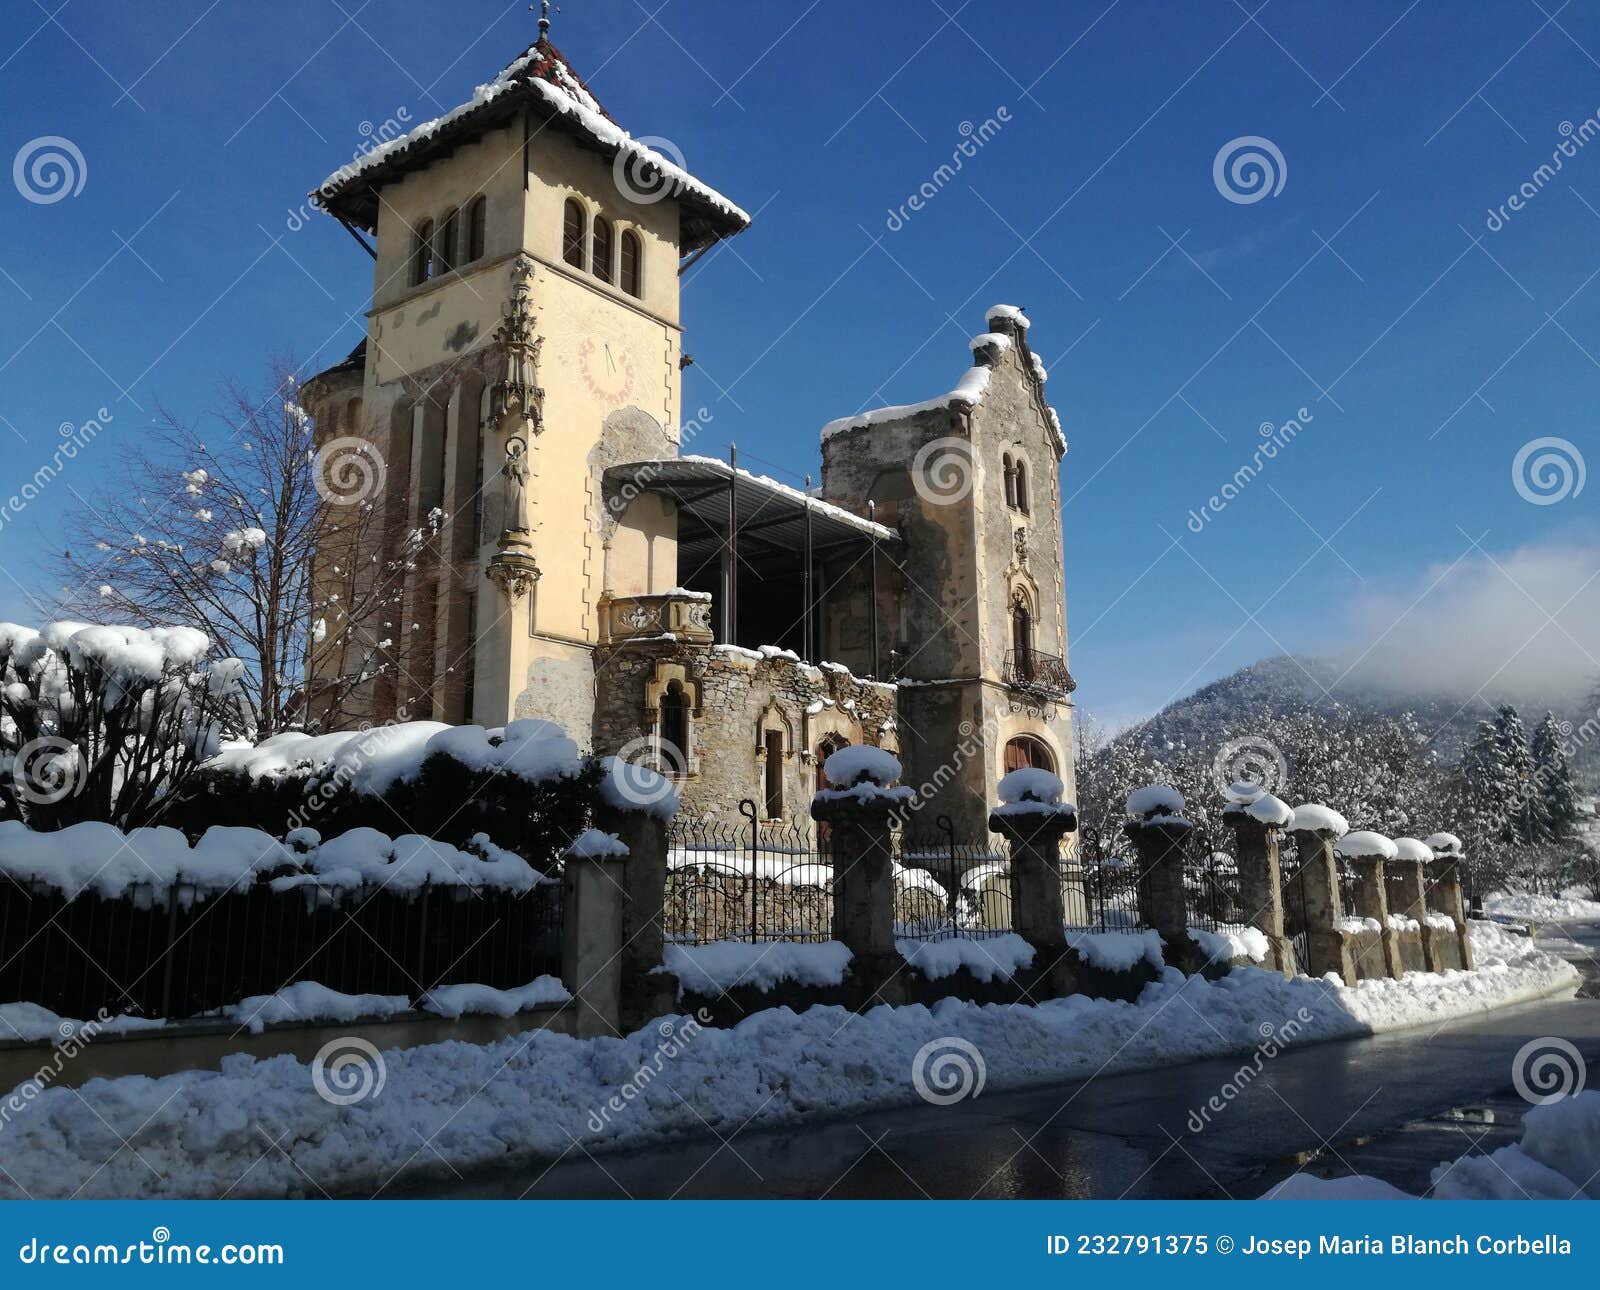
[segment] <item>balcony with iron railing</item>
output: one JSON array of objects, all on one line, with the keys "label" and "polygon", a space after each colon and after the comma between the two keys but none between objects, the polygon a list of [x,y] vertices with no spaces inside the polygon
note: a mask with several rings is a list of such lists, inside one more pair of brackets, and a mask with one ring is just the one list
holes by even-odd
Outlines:
[{"label": "balcony with iron railing", "polygon": [[1014,650],[1007,651],[1004,663],[1004,681],[1011,687],[1032,692],[1061,696],[1070,695],[1076,688],[1076,683],[1071,675],[1064,658],[1032,649]]}]

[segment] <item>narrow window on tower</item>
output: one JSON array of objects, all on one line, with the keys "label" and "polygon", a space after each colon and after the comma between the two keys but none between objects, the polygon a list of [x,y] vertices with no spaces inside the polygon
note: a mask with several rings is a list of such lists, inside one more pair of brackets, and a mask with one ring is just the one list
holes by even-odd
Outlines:
[{"label": "narrow window on tower", "polygon": [[433,276],[438,277],[453,270],[455,266],[455,246],[458,220],[454,211],[442,223],[437,236],[434,249],[434,265]]},{"label": "narrow window on tower", "polygon": [[468,205],[466,220],[466,249],[463,260],[466,264],[484,257],[486,246],[486,197],[480,195]]},{"label": "narrow window on tower", "polygon": [[1004,493],[1007,506],[1015,508],[1017,504],[1016,499],[1016,469],[1010,454],[1003,454]]},{"label": "narrow window on tower", "polygon": [[581,270],[584,266],[586,215],[583,205],[575,199],[568,199],[564,206],[562,259],[568,264]]},{"label": "narrow window on tower", "polygon": [[621,234],[619,259],[620,277],[619,284],[625,292],[637,298],[642,298],[641,251],[640,239],[636,233],[631,230],[626,230]]},{"label": "narrow window on tower", "polygon": [[594,220],[591,272],[601,281],[609,283],[613,281],[612,261],[613,249],[613,232],[611,222],[602,215]]},{"label": "narrow window on tower", "polygon": [[424,221],[415,231],[410,278],[412,286],[419,285],[428,280],[432,263],[433,221]]},{"label": "narrow window on tower", "polygon": [[1018,458],[1015,467],[1015,480],[1016,508],[1024,514],[1030,513],[1027,471],[1025,462]]},{"label": "narrow window on tower", "polygon": [[784,750],[784,733],[780,730],[767,730],[764,736],[765,761],[764,774],[765,819],[782,819],[784,814],[783,774]]}]

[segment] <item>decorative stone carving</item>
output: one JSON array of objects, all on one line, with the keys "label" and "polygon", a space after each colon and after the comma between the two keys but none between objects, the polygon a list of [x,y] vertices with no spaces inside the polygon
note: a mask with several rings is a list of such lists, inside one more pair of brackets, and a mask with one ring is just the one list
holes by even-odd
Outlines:
[{"label": "decorative stone carving", "polygon": [[531,305],[535,262],[527,255],[519,255],[511,268],[512,298],[503,309],[503,320],[494,333],[493,340],[502,353],[504,366],[501,380],[490,389],[490,423],[509,433],[526,421],[534,435],[542,429],[542,390],[537,383],[537,365],[542,341],[534,332],[535,318]]}]

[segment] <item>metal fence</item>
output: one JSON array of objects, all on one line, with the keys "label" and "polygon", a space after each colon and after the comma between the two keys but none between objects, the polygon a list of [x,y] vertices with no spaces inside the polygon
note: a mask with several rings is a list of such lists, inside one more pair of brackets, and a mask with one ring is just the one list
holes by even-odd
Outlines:
[{"label": "metal fence", "polygon": [[1149,926],[1141,914],[1140,888],[1145,876],[1132,845],[1119,830],[1108,840],[1101,830],[1089,827],[1078,834],[1076,865],[1069,860],[1065,874],[1064,900],[1067,926],[1083,930],[1100,931],[1129,931]]},{"label": "metal fence", "polygon": [[1235,857],[1219,846],[1215,837],[1204,828],[1195,827],[1186,842],[1184,877],[1188,925],[1210,931],[1247,924],[1254,911],[1247,909],[1241,893],[1240,877]]},{"label": "metal fence", "polygon": [[677,817],[671,826],[664,910],[665,929],[668,940],[696,944],[724,940],[759,942],[818,942],[832,939],[832,858],[825,839],[819,841],[810,822],[762,822],[753,801],[740,802],[741,825]]},{"label": "metal fence", "polygon": [[520,893],[435,885],[400,893],[376,885],[331,893],[310,886],[275,892],[264,880],[207,897],[188,884],[134,887],[114,900],[87,892],[70,901],[54,888],[13,882],[0,884],[0,998],[30,1000],[66,1017],[93,1017],[102,1012],[174,1019],[212,1011],[249,997],[273,994],[296,982],[313,981],[338,992],[417,996],[440,984],[473,982],[508,989],[560,971],[563,918],[563,885],[552,880]]},{"label": "metal fence", "polygon": [[895,928],[897,937],[922,941],[1000,936],[1013,930],[1012,905],[1008,848],[998,837],[971,844],[958,840],[950,818],[940,815],[931,830],[898,830],[894,839],[896,866]]}]

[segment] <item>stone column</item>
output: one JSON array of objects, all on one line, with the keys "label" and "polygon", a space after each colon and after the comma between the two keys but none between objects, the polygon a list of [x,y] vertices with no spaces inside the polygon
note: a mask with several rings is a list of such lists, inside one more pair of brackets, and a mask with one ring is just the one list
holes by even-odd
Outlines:
[{"label": "stone column", "polygon": [[1008,842],[1013,930],[1035,949],[1033,971],[1050,996],[1063,997],[1076,991],[1076,977],[1070,966],[1065,928],[1064,879],[1061,860],[1062,837],[1076,829],[1076,815],[1070,806],[1039,802],[1010,803],[990,814],[989,828]]},{"label": "stone column", "polygon": [[1384,971],[1392,979],[1400,979],[1404,974],[1399,939],[1387,920],[1389,912],[1386,884],[1385,859],[1377,856],[1363,856],[1353,861],[1358,883],[1356,895],[1356,915],[1376,920],[1381,930]]},{"label": "stone column", "polygon": [[621,998],[623,977],[622,954],[626,872],[626,859],[612,856],[579,856],[570,854],[564,859],[565,900],[561,979],[577,1005],[574,1033],[578,1038],[622,1034]]},{"label": "stone column", "polygon": [[1418,937],[1422,947],[1423,969],[1429,971],[1439,971],[1426,923],[1427,909],[1426,893],[1427,881],[1427,865],[1419,860],[1395,859],[1386,865],[1386,880],[1390,913],[1417,921]]},{"label": "stone column", "polygon": [[1268,942],[1267,966],[1291,978],[1297,973],[1292,941],[1285,935],[1279,844],[1279,827],[1250,815],[1247,804],[1240,803],[1225,809],[1223,822],[1234,831],[1241,900],[1249,911],[1252,925],[1262,932]]},{"label": "stone column", "polygon": [[833,871],[833,936],[849,948],[852,956],[849,972],[858,1008],[906,1001],[905,961],[896,949],[893,923],[895,891],[890,826],[891,815],[902,802],[889,790],[880,788],[860,794],[825,790],[816,794],[811,806],[812,819],[828,825]]},{"label": "stone column", "polygon": [[1334,971],[1351,987],[1358,982],[1350,938],[1337,927],[1342,914],[1333,831],[1320,829],[1295,831],[1294,835],[1301,864],[1295,880],[1305,913],[1310,975],[1319,977]]},{"label": "stone column", "polygon": [[604,793],[595,814],[595,828],[616,836],[628,849],[621,880],[624,891],[621,958],[622,970],[622,1023],[628,1033],[657,1017],[677,1013],[677,976],[661,971],[665,938],[664,904],[668,849],[667,832],[669,813],[647,806],[631,806]]},{"label": "stone column", "polygon": [[1200,972],[1210,959],[1188,933],[1186,895],[1183,882],[1183,864],[1186,845],[1194,826],[1182,817],[1158,814],[1152,819],[1129,821],[1124,829],[1136,848],[1140,873],[1138,892],[1140,917],[1160,934],[1166,963],[1188,973]]},{"label": "stone column", "polygon": [[1461,881],[1460,866],[1463,862],[1461,856],[1436,853],[1436,858],[1429,867],[1433,883],[1433,908],[1451,919],[1455,924],[1461,968],[1469,971],[1474,967],[1466,919]]}]

